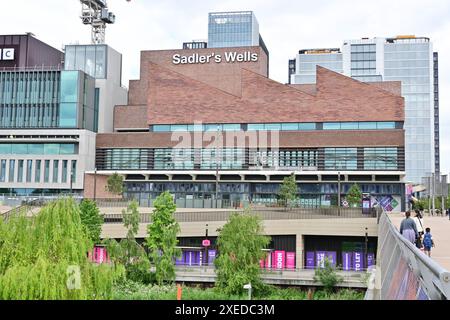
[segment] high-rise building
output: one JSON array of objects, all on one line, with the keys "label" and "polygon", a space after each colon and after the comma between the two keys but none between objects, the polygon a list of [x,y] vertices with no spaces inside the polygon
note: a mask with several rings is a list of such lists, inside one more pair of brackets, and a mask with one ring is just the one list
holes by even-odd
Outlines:
[{"label": "high-rise building", "polygon": [[296,58],[296,67],[295,74],[291,75],[290,84],[311,84],[315,82],[312,70],[317,65],[322,66],[364,82],[402,81],[402,95],[405,99],[406,160],[406,178],[408,182],[420,183],[423,176],[427,176],[432,172],[439,171],[439,111],[437,54],[433,55],[433,47],[429,38],[410,36],[399,36],[394,38],[381,38],[352,40],[343,42],[342,53],[331,51],[337,49],[319,49],[319,54],[309,54],[312,50],[301,50]]},{"label": "high-rise building", "polygon": [[259,24],[254,13],[251,11],[239,11],[237,12],[217,12],[209,13],[208,34],[208,48],[244,47],[255,46],[260,46],[269,58],[269,53],[259,30]]},{"label": "high-rise building", "polygon": [[[0,194],[21,195],[58,194],[64,192],[81,193],[84,187],[84,171],[95,169],[95,140],[96,132],[112,132],[112,108],[118,104],[127,104],[127,91],[120,86],[121,68],[121,57],[107,52],[112,50],[105,46],[75,46],[76,59],[69,53],[64,57],[64,53],[36,39],[30,34],[26,35],[0,36],[0,49],[7,59],[0,60]],[[82,62],[85,57],[93,57]],[[70,63],[76,60],[77,66]],[[63,67],[64,58],[67,64]],[[88,56],[87,51],[94,54]]]}]

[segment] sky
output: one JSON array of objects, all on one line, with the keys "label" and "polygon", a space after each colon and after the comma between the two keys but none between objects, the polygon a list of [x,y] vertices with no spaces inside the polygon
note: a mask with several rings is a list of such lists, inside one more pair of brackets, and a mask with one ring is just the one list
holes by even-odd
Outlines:
[{"label": "sky", "polygon": [[[446,174],[450,172],[450,72],[446,72],[450,67],[450,0],[318,0],[314,1],[296,0],[193,0],[186,1],[176,0],[155,1],[151,0],[107,0],[109,8],[116,16],[116,24],[107,26],[106,35],[106,43],[123,54],[123,84],[128,87],[128,80],[139,78],[140,50],[180,49],[183,42],[202,39],[207,39],[208,19],[208,12],[249,10],[254,11],[260,26],[260,32],[270,52],[270,78],[283,83],[288,81],[288,59],[294,58],[299,49],[329,47],[340,48],[344,40],[356,39],[364,37],[394,37],[398,35],[412,35],[430,37],[440,56],[440,109],[441,131],[441,171]],[[39,39],[59,49],[68,44],[90,44],[90,27],[83,25],[79,17],[81,13],[81,3],[77,0],[0,0],[0,34],[21,34],[30,31]]]}]

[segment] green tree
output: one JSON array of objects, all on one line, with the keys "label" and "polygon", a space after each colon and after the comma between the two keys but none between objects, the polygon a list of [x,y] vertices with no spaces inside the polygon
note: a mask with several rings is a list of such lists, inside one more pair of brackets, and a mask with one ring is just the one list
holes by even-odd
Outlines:
[{"label": "green tree", "polygon": [[314,279],[315,282],[320,282],[324,287],[327,292],[331,292],[335,286],[339,283],[343,281],[343,278],[337,274],[336,269],[327,257],[324,260],[324,264],[323,268],[319,267],[315,270],[315,274]]},{"label": "green tree", "polygon": [[155,209],[152,214],[152,223],[148,225],[147,230],[148,236],[146,240],[147,245],[152,262],[156,270],[155,276],[158,284],[162,284],[165,281],[173,281],[175,278],[175,274],[174,257],[180,257],[181,251],[176,247],[178,243],[177,236],[180,231],[180,227],[174,216],[176,208],[172,195],[168,192],[163,192],[154,202]]},{"label": "green tree", "polygon": [[92,250],[93,244],[86,230],[81,221],[79,207],[73,199],[62,199],[46,205],[35,217],[27,217],[25,213],[11,216],[6,223],[0,218],[0,300],[73,300],[110,299],[112,296],[113,284],[123,276],[123,267],[119,265],[95,265],[87,259],[88,252]]},{"label": "green tree", "polygon": [[298,191],[295,175],[296,174],[292,174],[291,176],[284,178],[283,182],[280,188],[279,195],[280,202],[281,202],[284,207],[292,206],[297,199],[297,195]]},{"label": "green tree", "polygon": [[352,207],[360,207],[362,203],[362,192],[357,184],[354,184],[350,189],[348,193],[346,198],[351,208]]},{"label": "green tree", "polygon": [[216,284],[218,288],[231,295],[244,293],[243,285],[250,283],[257,293],[265,289],[260,277],[261,273],[260,260],[264,258],[265,254],[262,250],[266,248],[270,242],[270,237],[265,236],[261,219],[256,215],[252,214],[248,209],[243,214],[233,213],[228,221],[219,232],[217,243],[219,252],[219,256],[215,261],[217,280]]},{"label": "green tree", "polygon": [[94,201],[88,199],[84,199],[80,204],[80,215],[81,223],[87,228],[88,234],[91,240],[94,244],[98,244],[100,242],[100,238],[102,227],[103,222],[103,217],[100,213],[99,209]]},{"label": "green tree", "polygon": [[123,193],[123,176],[122,176],[117,173],[115,173],[107,178],[107,185],[105,186],[105,190],[113,194],[118,195],[122,195]]},{"label": "green tree", "polygon": [[127,230],[126,238],[123,239],[119,242],[113,239],[107,239],[103,242],[107,245],[107,248],[112,260],[125,266],[127,278],[139,282],[147,283],[151,282],[153,277],[150,273],[150,263],[144,248],[136,241],[136,236],[139,230],[140,216],[138,209],[138,202],[134,200],[128,205],[126,210],[122,210],[122,213],[124,225]]}]

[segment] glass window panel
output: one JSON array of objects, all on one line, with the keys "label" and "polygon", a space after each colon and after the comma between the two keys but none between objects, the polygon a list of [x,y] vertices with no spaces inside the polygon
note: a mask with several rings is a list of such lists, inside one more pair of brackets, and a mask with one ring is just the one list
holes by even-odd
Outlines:
[{"label": "glass window panel", "polygon": [[341,123],[341,130],[358,130],[359,127],[357,122],[345,122]]},{"label": "glass window panel", "polygon": [[62,163],[63,161],[62,168],[62,183],[67,183],[67,178],[68,164],[68,160],[63,160]]},{"label": "glass window panel", "polygon": [[188,130],[188,126],[186,125],[171,125],[171,129],[169,129],[173,132],[180,131],[186,131]]},{"label": "glass window panel", "polygon": [[28,145],[26,144],[13,144],[12,147],[12,154],[28,154]]},{"label": "glass window panel", "polygon": [[75,128],[77,125],[77,104],[75,103],[60,103],[60,125],[58,125],[62,128]]},{"label": "glass window panel", "polygon": [[378,122],[377,125],[377,129],[395,129],[396,125],[395,126],[395,122]]},{"label": "glass window panel", "polygon": [[6,178],[6,160],[4,159],[2,159],[0,165],[0,182],[5,182]]},{"label": "glass window panel", "polygon": [[28,148],[28,150],[29,154],[36,155],[44,155],[44,144],[30,144]]},{"label": "glass window panel", "polygon": [[45,144],[44,147],[44,154],[47,155],[59,155],[60,153],[60,144]]},{"label": "glass window panel", "polygon": [[12,146],[11,144],[0,144],[0,154],[11,154]]},{"label": "glass window panel", "polygon": [[66,46],[65,55],[65,65],[64,63],[65,70],[75,70],[75,53],[76,55],[75,47],[73,46]]},{"label": "glass window panel", "polygon": [[77,71],[64,71],[62,72],[61,73],[61,102],[69,102],[74,103],[78,102],[78,84],[79,72]]},{"label": "glass window panel", "polygon": [[15,164],[15,160],[10,160],[9,165],[9,180],[7,181],[11,182],[14,182],[14,178]]},{"label": "glass window panel", "polygon": [[240,131],[241,129],[241,125],[239,124],[224,124],[223,126],[223,130],[226,131]]},{"label": "glass window panel", "polygon": [[47,183],[49,182],[50,170],[50,160],[45,160],[44,177],[44,182]]},{"label": "glass window panel", "polygon": [[340,130],[341,126],[341,123],[337,122],[335,123],[323,123],[323,130]]},{"label": "glass window panel", "polygon": [[77,166],[77,162],[76,160],[72,160],[71,172],[72,182],[72,183],[76,183],[76,179],[77,171],[76,173]]},{"label": "glass window panel", "polygon": [[18,163],[17,181],[18,182],[23,182],[24,165],[24,160],[19,160]]},{"label": "glass window panel", "polygon": [[26,182],[31,182],[32,176],[32,160],[27,160],[27,165],[26,178]]},{"label": "glass window panel", "polygon": [[96,46],[96,69],[95,78],[99,79],[102,78],[106,78],[106,47],[104,46]]},{"label": "glass window panel", "polygon": [[53,183],[58,183],[59,167],[59,160],[54,160],[53,165]]},{"label": "glass window panel", "polygon": [[170,125],[153,125],[153,132],[170,132]]},{"label": "glass window panel", "polygon": [[85,70],[85,46],[77,46],[75,47],[76,51],[76,57],[75,66],[74,70]]},{"label": "glass window panel", "polygon": [[376,130],[377,128],[377,123],[375,122],[360,122],[359,125],[359,129],[362,130]]},{"label": "glass window panel", "polygon": [[299,123],[299,129],[300,131],[305,130],[305,131],[312,130],[316,130],[316,124],[314,123]]},{"label": "glass window panel", "polygon": [[75,154],[75,145],[73,144],[61,144],[60,147],[60,153],[61,155],[70,154]]},{"label": "glass window panel", "polygon": [[95,62],[96,46],[87,46],[86,49],[86,60],[85,67],[84,71],[89,75],[93,77],[95,77]]},{"label": "glass window panel", "polygon": [[248,124],[248,131],[261,131],[265,130],[265,128],[264,124]]},{"label": "glass window panel", "polygon": [[280,131],[281,129],[281,124],[273,123],[271,124],[267,124],[265,125],[265,129],[268,131]]},{"label": "glass window panel", "polygon": [[43,161],[39,160],[36,160],[35,167],[35,182],[38,183],[41,181],[41,162]]},{"label": "glass window panel", "polygon": [[297,123],[283,123],[282,126],[282,130],[285,131],[298,131],[299,127],[299,124]]}]

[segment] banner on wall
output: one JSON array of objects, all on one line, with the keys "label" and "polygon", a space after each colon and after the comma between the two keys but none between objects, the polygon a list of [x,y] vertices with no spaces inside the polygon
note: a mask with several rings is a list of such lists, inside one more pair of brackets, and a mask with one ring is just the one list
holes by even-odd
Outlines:
[{"label": "banner on wall", "polygon": [[368,254],[367,255],[367,266],[368,268],[375,265],[375,255],[374,253],[370,253]]},{"label": "banner on wall", "polygon": [[364,263],[363,254],[362,252],[353,252],[353,270],[356,271],[363,271],[364,267]]},{"label": "banner on wall", "polygon": [[313,252],[307,252],[306,255],[306,268],[309,269],[314,269],[316,265],[315,262],[315,253]]},{"label": "banner on wall", "polygon": [[286,264],[285,255],[285,251],[275,251],[274,254],[273,268],[280,269],[284,269]]},{"label": "banner on wall", "polygon": [[295,269],[296,252],[287,252],[286,255],[286,268],[289,269]]},{"label": "banner on wall", "polygon": [[325,267],[325,259],[327,256],[327,252],[322,251],[318,251],[317,253],[316,251],[316,267],[323,268]]},{"label": "banner on wall", "polygon": [[210,265],[214,264],[214,262],[216,258],[217,251],[215,250],[209,250],[208,253],[208,264]]},{"label": "banner on wall", "polygon": [[343,252],[342,256],[343,268],[344,271],[348,271],[352,270],[352,260],[353,254],[349,252]]}]

